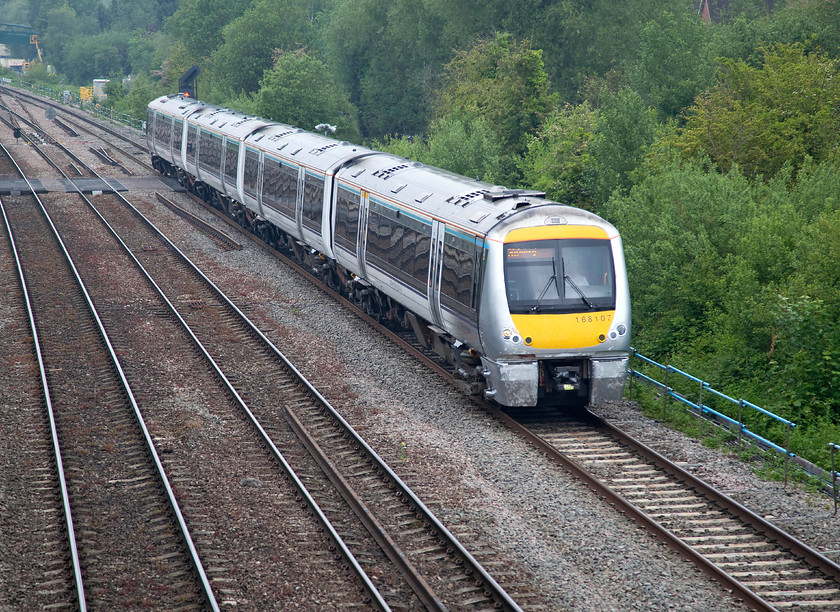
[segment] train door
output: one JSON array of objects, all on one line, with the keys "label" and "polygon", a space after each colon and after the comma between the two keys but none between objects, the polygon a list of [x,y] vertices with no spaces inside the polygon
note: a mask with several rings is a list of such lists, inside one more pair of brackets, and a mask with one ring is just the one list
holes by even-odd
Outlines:
[{"label": "train door", "polygon": [[263,204],[263,189],[265,161],[265,155],[263,151],[260,151],[258,159],[258,172],[255,197],[257,201],[257,205],[259,214],[264,217]]},{"label": "train door", "polygon": [[370,205],[369,192],[362,190],[360,202],[357,245],[357,260],[361,277],[366,279],[367,277],[365,254],[368,229],[368,222]]},{"label": "train door", "polygon": [[438,327],[442,327],[443,323],[440,305],[440,295],[445,229],[446,225],[434,219],[432,226],[432,230],[430,250],[430,260],[427,284],[427,293],[429,305],[433,323]]},{"label": "train door", "polygon": [[298,166],[298,172],[295,211],[295,216],[298,236],[303,240],[303,204],[305,184],[305,168],[302,166]]},{"label": "train door", "polygon": [[168,122],[170,126],[169,133],[169,141],[167,145],[169,157],[166,159],[174,160],[179,158],[175,144],[175,134],[177,121],[173,118],[167,118]]}]

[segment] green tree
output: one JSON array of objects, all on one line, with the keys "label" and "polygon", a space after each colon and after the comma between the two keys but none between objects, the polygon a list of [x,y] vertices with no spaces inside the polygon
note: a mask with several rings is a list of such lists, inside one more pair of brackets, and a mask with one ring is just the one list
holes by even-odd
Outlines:
[{"label": "green tree", "polygon": [[509,34],[498,34],[495,38],[482,40],[467,51],[460,52],[445,68],[445,82],[438,98],[438,115],[461,113],[483,118],[493,125],[504,149],[515,156],[526,150],[528,136],[534,134],[543,121],[555,107],[556,99],[551,93],[548,79],[544,69],[541,51],[531,49],[527,41],[516,43]]},{"label": "green tree", "polygon": [[374,142],[372,147],[466,176],[478,178],[487,182],[498,182],[500,171],[500,150],[493,131],[482,119],[450,117],[446,116],[432,122],[429,137],[425,140],[413,137],[387,138],[384,143]]},{"label": "green tree", "polygon": [[167,30],[182,44],[188,59],[188,65],[209,57],[224,41],[220,33],[225,26],[244,13],[250,4],[252,0],[228,0],[221,2],[214,0],[181,0],[178,9],[166,23]]},{"label": "green tree", "polygon": [[671,160],[661,162],[657,171],[641,180],[626,193],[616,192],[607,204],[604,213],[622,232],[633,300],[635,341],[641,350],[660,356],[676,351],[699,354],[716,343],[717,324],[725,318],[730,301],[727,293],[733,283],[742,237],[746,234],[757,207],[749,181],[735,170],[727,176],[708,171],[699,163],[685,163],[671,156]]},{"label": "green tree", "polygon": [[122,76],[130,73],[130,66],[128,60],[128,41],[125,36],[115,32],[104,32],[93,36],[79,37],[69,44],[65,52],[67,64],[63,71],[73,82],[82,83],[88,82],[96,78],[105,78],[116,75]]},{"label": "green tree", "polygon": [[714,75],[713,65],[708,56],[709,27],[699,21],[698,15],[689,12],[687,2],[684,11],[677,13],[666,11],[658,20],[649,22],[642,31],[640,37],[639,58],[629,73],[630,84],[642,97],[648,105],[657,109],[661,120],[677,116],[684,108],[690,105],[698,94],[712,84]]},{"label": "green tree", "polygon": [[516,0],[512,2],[501,1],[493,3],[506,6],[499,28],[510,32],[518,38],[530,40],[534,48],[542,49],[546,64],[546,72],[563,99],[572,102],[580,102],[588,80],[615,72],[622,74],[636,59],[642,36],[642,29],[653,20],[657,20],[666,11],[678,11],[680,4],[665,0],[626,0],[618,3],[613,0],[561,0],[541,3],[535,11],[535,3],[528,0]]},{"label": "green tree", "polygon": [[354,0],[339,3],[324,30],[321,41],[330,65],[359,109],[363,132],[370,136],[401,133],[412,134],[424,132],[431,114],[433,93],[437,86],[440,67],[451,55],[451,45],[442,38],[448,30],[445,26],[449,21],[447,3],[436,0],[396,0],[387,4],[376,0]]},{"label": "green tree", "polygon": [[818,53],[806,53],[804,45],[797,43],[765,48],[763,66],[756,69],[743,60],[722,59],[717,85],[699,97],[690,110],[686,123],[672,143],[689,155],[708,155],[724,172],[736,165],[749,175],[771,176],[787,165],[797,168],[809,157],[820,162],[836,149],[840,132],[840,77],[837,61]]},{"label": "green tree", "polygon": [[595,139],[599,113],[585,102],[576,106],[566,104],[563,108],[552,113],[543,124],[536,135],[529,138],[527,150],[520,163],[524,185],[545,191],[548,197],[557,201],[584,208],[591,211],[595,211],[595,193],[597,178],[596,160],[592,148]]},{"label": "green tree", "polygon": [[655,111],[647,107],[639,94],[627,87],[614,94],[607,94],[603,101],[591,149],[595,162],[596,178],[594,188],[594,200],[597,213],[616,188],[625,190],[631,186],[633,172],[643,160],[648,148],[654,140],[656,127]]},{"label": "green tree", "polygon": [[84,23],[78,16],[75,10],[65,4],[65,5],[51,9],[46,13],[41,21],[43,24],[41,28],[40,43],[43,49],[46,61],[53,64],[59,72],[63,72],[70,67],[67,56],[67,49],[73,42],[83,38],[82,34],[90,34]]},{"label": "green tree", "polygon": [[254,109],[257,114],[273,120],[297,126],[310,131],[321,122],[337,125],[336,138],[358,142],[360,138],[356,110],[350,102],[345,92],[336,85],[327,67],[322,61],[303,51],[291,53],[282,53],[271,70],[265,73],[254,101]]},{"label": "green tree", "polygon": [[218,88],[235,93],[254,93],[259,87],[259,82],[264,72],[272,67],[274,50],[290,50],[305,47],[310,35],[310,22],[306,7],[300,0],[256,0],[246,11],[223,28],[222,35],[224,42],[212,55],[210,78]]},{"label": "green tree", "polygon": [[840,401],[840,342],[840,327],[836,309],[829,308],[823,301],[806,295],[793,299],[781,298],[779,305],[779,312],[773,353],[771,386],[786,407],[785,416],[796,421],[799,426],[820,425],[840,420],[836,407]]},{"label": "green tree", "polygon": [[117,111],[130,115],[139,120],[145,121],[147,112],[147,104],[152,100],[165,92],[158,90],[150,78],[145,75],[137,75],[131,82],[127,92],[118,100],[110,100],[110,93],[109,100]]},{"label": "green tree", "polygon": [[155,72],[160,70],[172,50],[174,44],[171,38],[162,31],[151,32],[143,30],[135,30],[129,38],[128,47],[129,62],[132,73],[136,75],[143,74],[149,77]]},{"label": "green tree", "polygon": [[4,2],[3,11],[4,19],[7,23],[18,24],[25,24],[30,22],[29,4],[28,0],[11,0],[7,2]]},{"label": "green tree", "polygon": [[499,142],[505,165],[499,178],[507,184],[517,184],[521,180],[516,159],[527,151],[528,137],[535,134],[542,123],[556,106],[557,98],[550,90],[550,85],[544,69],[541,51],[531,49],[527,41],[516,43],[508,34],[498,34],[495,38],[482,40],[468,50],[459,52],[445,68],[444,85],[438,94],[437,113],[439,117],[448,115],[481,118],[491,126]]},{"label": "green tree", "polygon": [[740,17],[725,25],[718,33],[719,48],[716,55],[721,57],[742,58],[761,55],[761,45],[768,43],[804,43],[809,50],[820,50],[830,57],[836,58],[840,57],[840,0],[823,0],[819,2],[793,2],[777,3],[775,10],[766,14]]}]

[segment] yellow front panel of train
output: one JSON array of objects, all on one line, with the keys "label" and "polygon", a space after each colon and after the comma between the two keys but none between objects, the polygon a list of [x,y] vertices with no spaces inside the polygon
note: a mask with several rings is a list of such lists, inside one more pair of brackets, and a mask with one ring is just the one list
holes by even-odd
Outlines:
[{"label": "yellow front panel of train", "polygon": [[570,349],[596,346],[606,340],[615,312],[611,311],[562,314],[515,314],[511,315],[517,330],[527,345],[536,349]]}]

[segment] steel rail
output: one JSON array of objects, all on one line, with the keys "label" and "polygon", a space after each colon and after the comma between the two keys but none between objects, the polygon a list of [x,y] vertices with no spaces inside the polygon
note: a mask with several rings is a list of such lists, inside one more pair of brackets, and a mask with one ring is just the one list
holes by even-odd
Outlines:
[{"label": "steel rail", "polygon": [[[474,572],[492,589],[501,603],[511,610],[522,612],[521,608],[460,542],[437,518],[416,495],[338,412],[324,396],[319,392],[274,344],[188,257],[120,194],[116,194],[159,235],[168,247],[178,254],[212,289],[220,299],[227,304],[277,358],[281,360],[287,368],[295,374],[307,389],[330,414],[354,439],[395,483],[402,488],[417,508],[427,516],[430,523],[473,568]],[[231,220],[227,220],[232,227],[243,228]],[[270,248],[254,236],[256,242],[264,247]],[[201,202],[217,215],[219,211]],[[296,268],[311,277],[309,273],[295,264]],[[374,320],[364,315],[367,320]]]},{"label": "steel rail", "polygon": [[[367,592],[380,609],[390,611],[389,606],[360,564],[291,466],[221,368],[162,289],[114,229],[89,200],[85,197],[92,209],[111,233],[127,254],[131,258],[187,334],[257,431],[265,444],[280,464],[308,505],[316,515],[340,550],[342,555],[363,583]],[[251,329],[259,331],[253,324],[206,275],[198,269],[191,260],[120,193],[114,191],[113,195],[117,197],[139,217],[164,243],[211,287],[213,291],[241,317]],[[311,388],[311,384],[295,369],[294,374],[301,382]]]},{"label": "steel rail", "polygon": [[86,118],[84,111],[79,110],[79,114],[68,111],[68,105],[57,103],[50,99],[37,96],[28,92],[5,86],[0,86],[0,92],[5,90],[11,95],[15,97],[21,97],[66,113],[77,119],[93,125],[109,134],[118,138],[134,146],[145,153],[148,152],[146,148],[128,138],[98,121]]},{"label": "steel rail", "polygon": [[635,439],[600,417],[590,413],[593,422],[620,441],[679,480],[689,483],[694,490],[711,500],[741,520],[762,532],[769,538],[829,576],[840,582],[840,566],[792,535],[784,531],[728,496],[713,487],[700,478],[683,469],[643,443]]},{"label": "steel rail", "polygon": [[[220,609],[198,554],[177,500],[137,402],[118,357],[91,297],[74,262],[48,212],[29,181],[10,154],[9,156],[30,188],[56,238],[85,299],[86,303],[109,353],[110,358],[117,372],[143,434],[146,445],[155,464],[158,475],[165,489],[168,501],[179,525],[184,542],[189,550],[191,562],[201,582],[203,593],[212,610],[216,612]],[[82,192],[78,191],[79,195],[89,204],[91,203]],[[80,607],[85,608],[84,600],[80,600]],[[11,229],[6,219],[7,226],[11,236]],[[62,170],[62,174],[72,182]],[[78,562],[78,554],[74,560]]]},{"label": "steel rail", "polygon": [[488,409],[491,414],[562,466],[600,496],[651,534],[655,536],[681,555],[695,563],[703,572],[717,580],[753,609],[768,612],[777,612],[776,608],[695,550],[665,527],[651,518],[613,489],[589,472],[575,461],[559,451],[549,443],[497,407],[488,404]]},{"label": "steel rail", "polygon": [[[521,612],[521,608],[461,543],[437,518],[433,513],[399,477],[376,452],[314,387],[307,382],[310,391],[317,396],[333,418],[342,426],[396,484],[404,490],[414,504],[427,516],[430,523],[473,568],[474,572],[493,590],[502,604],[512,610]],[[316,282],[316,286],[341,303],[352,308],[355,314],[385,336],[405,349],[415,352],[415,348],[396,334],[359,309],[356,305],[322,283],[320,279],[303,266],[273,249],[234,221],[190,192],[190,197],[208,210],[213,212],[230,225],[244,231],[249,238],[292,267],[307,278]],[[267,346],[292,369],[297,372],[297,368],[289,361],[259,329],[253,327],[254,331],[265,341]],[[445,377],[452,378],[451,373],[423,355],[424,362]]]},{"label": "steel rail", "polygon": [[327,456],[290,407],[286,406],[284,408],[288,422],[304,445],[374,539],[403,576],[428,611],[437,610],[442,612],[448,609],[410,562],[407,556],[396,544],[382,525],[369,510],[361,499],[338,471],[331,460]]},{"label": "steel rail", "polygon": [[[68,489],[62,458],[56,423],[46,371],[46,367],[41,350],[41,344],[25,276],[12,229],[5,208],[0,198],[0,208],[2,212],[5,226],[8,233],[25,301],[30,328],[33,336],[33,340],[46,407],[48,412],[52,443],[61,492],[62,502],[66,525],[78,605],[81,612],[86,612],[87,608],[80,561],[73,522]],[[35,194],[33,187],[5,146],[0,142],[3,151],[18,169],[31,191]]]},{"label": "steel rail", "polygon": [[205,232],[228,248],[238,250],[243,249],[242,245],[226,234],[218,230],[210,224],[206,222],[182,208],[178,206],[168,198],[156,191],[155,195],[157,199],[161,203],[191,224]]}]

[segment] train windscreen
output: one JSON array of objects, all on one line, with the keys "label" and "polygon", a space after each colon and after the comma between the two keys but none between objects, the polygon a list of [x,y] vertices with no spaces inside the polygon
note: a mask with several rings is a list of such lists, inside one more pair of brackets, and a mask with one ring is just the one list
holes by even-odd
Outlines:
[{"label": "train windscreen", "polygon": [[514,314],[563,313],[572,312],[610,310],[615,309],[615,281],[611,246],[609,240],[593,239],[548,239],[506,243],[504,264],[506,291],[510,312]]}]

